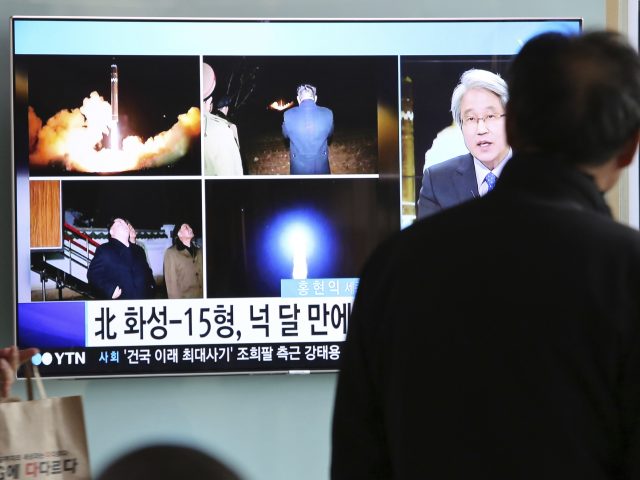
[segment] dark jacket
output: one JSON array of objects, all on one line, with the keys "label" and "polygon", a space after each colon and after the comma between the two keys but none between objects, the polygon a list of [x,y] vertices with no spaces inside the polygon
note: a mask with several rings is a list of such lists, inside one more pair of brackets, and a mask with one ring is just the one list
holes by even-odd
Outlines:
[{"label": "dark jacket", "polygon": [[331,174],[328,156],[328,139],[333,131],[333,114],[330,109],[316,105],[311,99],[302,101],[298,107],[291,108],[284,113],[284,120],[282,128],[284,137],[290,140],[290,174]]},{"label": "dark jacket", "polygon": [[479,197],[473,156],[469,153],[432,165],[424,171],[418,202],[418,218],[422,218],[472,199]]},{"label": "dark jacket", "polygon": [[507,164],[496,189],[477,201],[469,202],[423,220],[386,242],[367,264],[360,283],[352,315],[338,383],[333,429],[332,479],[496,479],[541,480],[640,478],[640,236],[636,231],[615,222],[591,178],[561,164],[551,167],[545,158],[515,157]]},{"label": "dark jacket", "polygon": [[146,299],[154,297],[156,287],[153,275],[148,263],[144,249],[137,245],[130,243],[128,247],[118,240],[112,239],[96,248],[94,257],[91,262],[87,274],[89,284],[93,287],[98,298],[105,299],[111,299],[116,286],[120,287],[122,294],[118,299]]}]

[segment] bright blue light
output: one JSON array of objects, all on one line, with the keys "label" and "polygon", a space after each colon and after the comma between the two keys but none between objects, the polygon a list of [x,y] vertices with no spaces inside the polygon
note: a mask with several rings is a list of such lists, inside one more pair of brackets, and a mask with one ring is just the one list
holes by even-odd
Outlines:
[{"label": "bright blue light", "polygon": [[308,278],[308,260],[313,248],[313,233],[306,223],[297,222],[288,225],[281,235],[281,248],[284,248],[286,253],[291,256],[292,266],[291,278],[301,280]]},{"label": "bright blue light", "polygon": [[331,225],[323,215],[310,208],[299,209],[281,212],[269,219],[263,230],[261,237],[262,260],[260,267],[261,275],[268,278],[270,283],[289,278],[303,279],[308,278],[321,278],[330,274],[334,266],[336,243]]},{"label": "bright blue light", "polygon": [[303,251],[305,255],[309,255],[312,253],[314,245],[314,236],[313,231],[308,224],[301,222],[295,222],[287,225],[283,230],[281,236],[281,247],[284,251],[294,257],[296,251]]}]

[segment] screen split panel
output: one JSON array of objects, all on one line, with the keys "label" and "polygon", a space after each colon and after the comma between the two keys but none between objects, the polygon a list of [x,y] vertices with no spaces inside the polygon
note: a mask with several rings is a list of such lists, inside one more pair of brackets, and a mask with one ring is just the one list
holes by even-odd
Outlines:
[{"label": "screen split panel", "polygon": [[12,19],[13,141],[15,240],[16,339],[20,347],[37,346],[42,350],[35,360],[44,376],[67,377],[332,371],[338,368],[360,271],[380,241],[414,222],[423,169],[466,151],[459,129],[453,125],[449,108],[452,90],[463,72],[476,67],[504,75],[510,60],[528,38],[545,31],[579,32],[581,20],[373,20],[365,21],[69,18],[17,17]]}]

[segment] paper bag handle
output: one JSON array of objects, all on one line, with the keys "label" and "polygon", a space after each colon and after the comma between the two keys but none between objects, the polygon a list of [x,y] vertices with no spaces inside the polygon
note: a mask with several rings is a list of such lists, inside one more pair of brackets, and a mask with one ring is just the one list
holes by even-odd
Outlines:
[{"label": "paper bag handle", "polygon": [[41,399],[49,398],[47,396],[41,376],[40,376],[38,368],[30,362],[28,362],[25,367],[26,373],[26,378],[27,396],[29,401],[34,399],[33,391],[32,378],[35,382],[36,386],[38,390],[38,394]]}]

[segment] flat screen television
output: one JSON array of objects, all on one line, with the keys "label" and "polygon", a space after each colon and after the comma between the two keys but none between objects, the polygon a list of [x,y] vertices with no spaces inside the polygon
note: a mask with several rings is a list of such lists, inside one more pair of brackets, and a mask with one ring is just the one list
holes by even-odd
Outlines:
[{"label": "flat screen television", "polygon": [[441,160],[460,147],[449,111],[450,93],[465,69],[481,68],[504,74],[510,60],[528,38],[545,31],[579,32],[580,19],[385,20],[175,19],[13,17],[11,21],[15,263],[15,328],[17,345],[41,348],[34,360],[44,377],[76,377],[336,371],[362,266],[378,243],[416,219],[416,199],[424,166]]}]

